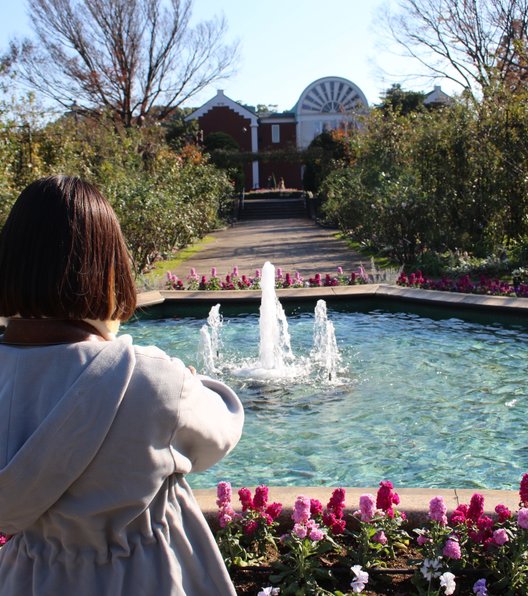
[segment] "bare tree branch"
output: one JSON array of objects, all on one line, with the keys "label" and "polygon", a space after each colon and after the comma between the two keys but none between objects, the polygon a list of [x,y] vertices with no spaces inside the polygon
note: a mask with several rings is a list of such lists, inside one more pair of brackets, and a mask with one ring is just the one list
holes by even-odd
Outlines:
[{"label": "bare tree branch", "polygon": [[75,100],[79,108],[95,114],[109,112],[124,126],[140,125],[147,118],[162,119],[206,86],[231,74],[238,59],[238,45],[224,43],[227,29],[224,19],[214,19],[191,26],[192,0],[28,0],[35,36],[35,41],[12,42],[8,62],[16,65],[19,77],[24,83],[48,96],[63,106],[69,106]]},{"label": "bare tree branch", "polygon": [[498,83],[502,83],[511,77],[513,69],[519,74],[526,66],[523,61],[526,55],[528,20],[528,0],[399,0],[398,11],[390,14],[388,23],[392,37],[405,49],[407,55],[417,60],[435,76],[441,76],[453,81],[477,96]]}]

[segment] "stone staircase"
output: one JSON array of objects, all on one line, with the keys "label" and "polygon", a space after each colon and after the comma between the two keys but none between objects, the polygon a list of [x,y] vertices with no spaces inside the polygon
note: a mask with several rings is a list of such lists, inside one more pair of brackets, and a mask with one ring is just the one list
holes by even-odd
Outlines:
[{"label": "stone staircase", "polygon": [[239,219],[244,220],[276,219],[295,218],[308,218],[304,196],[302,193],[272,192],[268,192],[261,195],[254,193],[250,193],[241,201]]}]

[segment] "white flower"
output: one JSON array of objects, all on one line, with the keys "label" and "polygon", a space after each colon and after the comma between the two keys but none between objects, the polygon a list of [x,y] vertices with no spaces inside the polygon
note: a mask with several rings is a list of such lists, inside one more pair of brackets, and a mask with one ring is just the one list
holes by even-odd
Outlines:
[{"label": "white flower", "polygon": [[367,572],[363,571],[361,565],[355,565],[351,567],[351,570],[355,576],[355,579],[350,583],[354,593],[359,593],[363,591],[369,579],[369,575]]},{"label": "white flower", "polygon": [[440,586],[445,588],[445,595],[452,595],[456,588],[455,575],[450,572],[444,572],[440,577]]},{"label": "white flower", "polygon": [[421,572],[424,577],[429,581],[436,577],[439,577],[441,573],[439,570],[441,563],[439,559],[425,559],[423,564],[421,568]]},{"label": "white flower", "polygon": [[257,596],[278,596],[280,593],[280,588],[272,587],[265,587],[267,588],[263,588],[260,592],[259,591]]}]

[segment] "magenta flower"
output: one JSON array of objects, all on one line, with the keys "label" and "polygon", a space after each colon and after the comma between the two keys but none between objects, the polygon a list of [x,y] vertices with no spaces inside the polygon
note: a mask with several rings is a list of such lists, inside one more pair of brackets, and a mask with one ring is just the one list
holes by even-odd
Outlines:
[{"label": "magenta flower", "polygon": [[296,523],[301,524],[306,523],[310,518],[310,507],[311,503],[309,498],[302,496],[298,496],[295,502],[292,518]]},{"label": "magenta flower", "polygon": [[266,508],[267,504],[269,491],[268,487],[264,485],[259,485],[255,490],[255,495],[253,501],[253,509],[260,511],[264,510]]},{"label": "magenta flower", "polygon": [[378,490],[376,500],[376,507],[384,511],[391,517],[393,513],[392,505],[399,503],[399,496],[393,490],[393,484],[389,480],[380,482],[380,487]]},{"label": "magenta flower", "polygon": [[501,546],[505,544],[505,543],[509,541],[509,537],[505,529],[498,529],[493,532],[493,542],[499,546]]},{"label": "magenta flower", "polygon": [[250,520],[245,523],[243,527],[243,531],[246,536],[249,536],[254,535],[258,528],[258,522],[255,520]]},{"label": "magenta flower", "polygon": [[521,508],[518,512],[517,523],[519,527],[524,529],[528,529],[528,508]]},{"label": "magenta flower", "polygon": [[436,496],[430,500],[429,507],[429,515],[430,519],[437,522],[443,526],[447,525],[447,508],[445,504],[442,496]]},{"label": "magenta flower", "polygon": [[334,490],[332,495],[327,505],[327,509],[331,512],[333,512],[338,519],[342,517],[345,505],[345,488],[338,488]]},{"label": "magenta flower", "polygon": [[471,497],[468,513],[467,516],[468,517],[475,522],[477,522],[479,518],[483,515],[484,509],[484,496],[480,494],[476,493]]},{"label": "magenta flower", "polygon": [[0,547],[4,546],[7,542],[7,536],[2,533],[0,533]]},{"label": "magenta flower", "polygon": [[276,520],[279,516],[282,511],[282,504],[277,502],[274,502],[269,505],[268,505],[266,509],[266,513],[270,516],[272,520]]},{"label": "magenta flower", "polygon": [[360,505],[361,521],[368,522],[374,517],[375,511],[375,497],[370,494],[365,494],[360,496],[359,505]]},{"label": "magenta flower", "polygon": [[455,560],[461,559],[461,552],[460,545],[457,539],[451,536],[446,542],[443,549],[443,556]]},{"label": "magenta flower", "polygon": [[508,507],[502,504],[500,504],[495,507],[495,511],[497,514],[499,523],[502,523],[512,517],[512,514]]},{"label": "magenta flower", "polygon": [[243,511],[247,511],[248,510],[253,509],[253,502],[251,492],[249,489],[244,487],[239,490],[238,493],[240,501],[241,502]]},{"label": "magenta flower", "polygon": [[310,512],[312,517],[315,517],[323,513],[323,508],[322,504],[319,500],[315,499],[310,499]]},{"label": "magenta flower", "polygon": [[520,484],[520,490],[519,492],[520,496],[520,500],[524,507],[528,507],[528,473],[525,473],[522,478]]}]

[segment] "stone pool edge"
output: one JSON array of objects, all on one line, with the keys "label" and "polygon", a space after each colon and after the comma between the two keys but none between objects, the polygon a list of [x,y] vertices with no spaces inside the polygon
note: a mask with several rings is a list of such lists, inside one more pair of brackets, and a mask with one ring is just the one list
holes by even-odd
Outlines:
[{"label": "stone pool edge", "polygon": [[[365,284],[365,285],[312,288],[298,288],[276,289],[277,296],[282,301],[304,301],[320,299],[348,299],[373,297],[457,308],[480,309],[506,311],[522,314],[528,313],[528,298],[466,294],[444,291],[415,289],[386,284]],[[187,290],[154,290],[138,294],[138,309],[169,302],[185,304],[193,303],[212,304],[220,302],[225,303],[259,303],[261,299],[261,290],[223,290],[219,291]]]},{"label": "stone pool edge", "polygon": [[[280,300],[298,301],[333,298],[349,299],[376,296],[390,299],[458,308],[478,309],[523,314],[528,313],[528,298],[522,298],[466,294],[409,288],[385,284],[367,284],[354,286],[277,289],[277,295]],[[496,504],[504,504],[515,512],[520,504],[518,491],[479,489],[432,488],[395,488],[401,499],[398,510],[406,513],[411,524],[421,524],[427,517],[430,498],[442,495],[450,513],[460,503],[467,503],[476,491],[485,497],[485,513],[492,516]],[[138,295],[138,308],[145,308],[166,302],[183,303],[196,302],[206,304],[227,303],[261,302],[261,290],[209,291],[179,291],[161,290],[145,292]],[[284,509],[281,517],[285,523],[291,515],[293,505],[297,496],[302,495],[320,500],[325,506],[332,493],[333,487],[270,487],[270,500],[283,503]],[[198,503],[210,525],[214,527],[216,523],[216,489],[193,489]],[[356,488],[346,487],[347,512],[353,512],[358,508],[360,495],[367,493],[376,494],[378,487]]]}]

